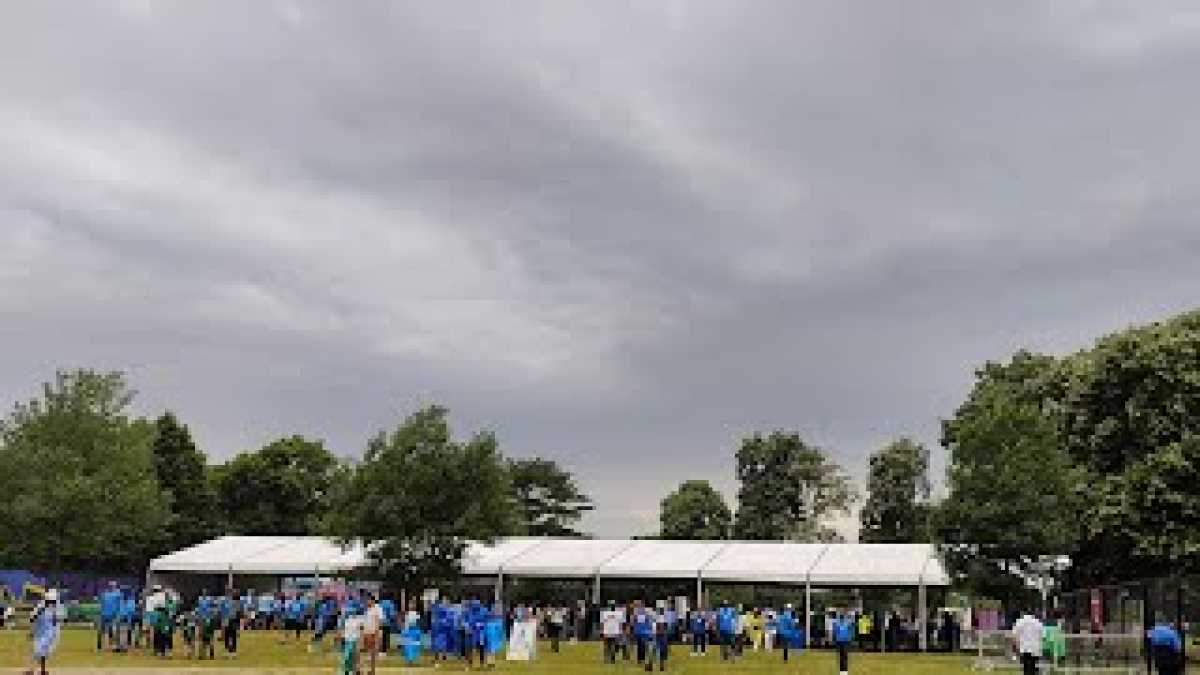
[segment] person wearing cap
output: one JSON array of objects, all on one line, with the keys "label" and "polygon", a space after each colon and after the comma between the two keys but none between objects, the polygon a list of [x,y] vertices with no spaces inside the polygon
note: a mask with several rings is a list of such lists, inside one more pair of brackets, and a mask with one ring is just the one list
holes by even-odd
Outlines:
[{"label": "person wearing cap", "polygon": [[797,621],[791,604],[787,604],[782,612],[777,619],[777,628],[780,645],[782,649],[783,661],[788,662],[791,648],[796,644],[798,633]]},{"label": "person wearing cap", "polygon": [[57,645],[60,632],[58,614],[58,593],[56,589],[47,589],[42,601],[30,616],[33,643],[32,666],[26,672],[30,675],[40,672],[42,675],[46,675],[48,658]]}]

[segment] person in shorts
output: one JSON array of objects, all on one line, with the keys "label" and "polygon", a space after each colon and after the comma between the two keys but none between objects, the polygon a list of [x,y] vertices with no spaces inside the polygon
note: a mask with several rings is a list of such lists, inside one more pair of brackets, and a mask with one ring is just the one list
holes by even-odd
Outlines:
[{"label": "person in shorts", "polygon": [[386,618],[383,609],[377,602],[373,595],[368,594],[366,600],[366,607],[363,614],[361,652],[367,655],[369,675],[375,675],[382,634],[385,629]]}]

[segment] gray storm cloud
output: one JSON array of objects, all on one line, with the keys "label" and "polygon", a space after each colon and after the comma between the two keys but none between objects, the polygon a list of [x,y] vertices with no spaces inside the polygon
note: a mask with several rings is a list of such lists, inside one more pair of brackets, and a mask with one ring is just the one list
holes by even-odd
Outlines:
[{"label": "gray storm cloud", "polygon": [[128,369],[146,412],[176,408],[215,458],[257,446],[283,432],[317,435],[342,454],[358,454],[369,434],[423,401],[448,404],[460,429],[494,428],[511,454],[543,453],[573,467],[600,504],[590,527],[612,536],[653,531],[658,500],[683,478],[709,478],[732,491],[732,452],[741,433],[775,427],[797,428],[860,475],[868,452],[902,432],[936,444],[938,420],[962,400],[976,364],[1021,348],[1075,350],[1102,333],[1190,307],[1200,295],[1200,182],[1192,161],[1199,151],[1200,12],[1187,4],[1070,3],[916,4],[906,2],[428,3],[271,3],[30,2],[5,4],[0,17],[0,399],[26,398],[59,365]]}]

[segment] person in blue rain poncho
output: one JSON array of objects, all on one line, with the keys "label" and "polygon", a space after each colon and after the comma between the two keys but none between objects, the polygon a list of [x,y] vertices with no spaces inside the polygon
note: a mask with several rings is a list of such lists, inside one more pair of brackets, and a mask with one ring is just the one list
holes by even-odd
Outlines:
[{"label": "person in blue rain poncho", "polygon": [[30,618],[32,626],[33,649],[32,658],[32,667],[25,672],[31,675],[39,672],[43,675],[47,674],[47,661],[57,645],[60,632],[57,603],[58,599],[57,591],[49,588],[46,592],[41,604],[35,609]]},{"label": "person in blue rain poncho", "polygon": [[[414,617],[406,622],[400,634],[400,642],[403,659],[408,666],[416,665],[420,661],[423,645],[423,636],[419,620]],[[436,664],[436,651],[435,653],[435,666]],[[435,604],[434,610],[438,609]]]},{"label": "person in blue rain poncho", "polygon": [[484,665],[486,661],[486,626],[489,613],[486,607],[480,601],[472,599],[465,612],[465,620],[467,644],[467,657],[469,666],[473,664],[477,655],[480,665]]},{"label": "person in blue rain poncho", "polygon": [[490,667],[496,663],[498,653],[505,647],[505,622],[502,608],[497,604],[492,609],[486,621],[484,643],[487,663]]},{"label": "person in blue rain poncho", "polygon": [[801,647],[801,632],[792,605],[788,604],[777,618],[777,629],[779,640],[783,655],[783,661],[789,661],[790,650]]}]

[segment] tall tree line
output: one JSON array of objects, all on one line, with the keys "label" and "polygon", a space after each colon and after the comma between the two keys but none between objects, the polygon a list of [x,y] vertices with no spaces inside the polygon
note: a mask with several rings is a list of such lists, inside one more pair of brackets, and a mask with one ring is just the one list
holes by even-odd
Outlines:
[{"label": "tall tree line", "polygon": [[[446,410],[435,406],[416,412],[394,430],[371,437],[361,463],[337,457],[320,442],[294,434],[214,465],[193,440],[189,427],[172,411],[150,420],[129,413],[135,394],[122,373],[83,369],[58,372],[37,397],[17,404],[0,424],[0,493],[12,497],[0,501],[0,566],[50,571],[140,572],[150,558],[224,534],[368,536],[403,531],[416,499],[427,501],[420,513],[453,532],[483,538],[513,534],[581,535],[575,528],[592,505],[569,471],[547,459],[508,459],[501,454],[494,437],[484,432],[465,445],[450,442]],[[410,495],[406,508],[385,513],[386,518],[375,522],[362,514],[362,497],[392,493]],[[459,518],[450,517],[456,508],[466,512]]]}]

